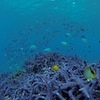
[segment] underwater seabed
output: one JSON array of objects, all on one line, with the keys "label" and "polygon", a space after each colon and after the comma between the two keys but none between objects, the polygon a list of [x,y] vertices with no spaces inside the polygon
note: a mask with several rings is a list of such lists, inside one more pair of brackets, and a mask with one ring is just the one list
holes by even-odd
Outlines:
[{"label": "underwater seabed", "polygon": [[74,57],[63,55],[59,53],[53,52],[54,53],[39,54],[37,55],[33,58],[27,61],[26,60],[24,66],[23,64],[24,70],[20,70],[15,73],[7,74],[1,74],[0,77],[0,100],[100,100],[100,62],[89,65],[88,64],[87,62],[75,56]]}]

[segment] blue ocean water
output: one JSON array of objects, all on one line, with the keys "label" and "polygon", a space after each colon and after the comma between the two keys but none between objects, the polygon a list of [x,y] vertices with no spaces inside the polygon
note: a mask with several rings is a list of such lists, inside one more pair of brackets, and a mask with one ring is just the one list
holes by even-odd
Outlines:
[{"label": "blue ocean water", "polygon": [[91,63],[93,63],[99,60],[100,60],[100,0],[0,0],[0,72],[5,72],[14,71],[19,68],[23,65],[24,61],[34,56],[39,53],[49,52],[54,51],[59,52],[66,55],[75,55],[80,57],[86,60]]}]

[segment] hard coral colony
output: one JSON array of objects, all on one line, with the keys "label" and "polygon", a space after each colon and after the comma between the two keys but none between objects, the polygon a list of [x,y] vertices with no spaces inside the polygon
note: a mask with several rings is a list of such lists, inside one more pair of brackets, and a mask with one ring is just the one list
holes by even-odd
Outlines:
[{"label": "hard coral colony", "polygon": [[[87,81],[87,79],[84,75],[85,68],[88,66],[87,62],[77,57],[70,57],[62,55],[58,53],[48,53],[46,54],[39,54],[35,56],[35,58],[25,62],[24,67],[26,71],[23,72],[19,78],[17,75],[17,78],[15,77],[12,78],[11,75],[4,75],[4,74],[0,76],[0,100],[100,100],[100,62],[96,63],[98,64],[93,64],[90,66],[96,69],[96,77],[92,79],[89,81]],[[85,75],[89,73],[87,72],[85,72]],[[53,69],[53,70],[50,69],[54,68]],[[56,72],[54,71],[55,69],[56,71]]]}]

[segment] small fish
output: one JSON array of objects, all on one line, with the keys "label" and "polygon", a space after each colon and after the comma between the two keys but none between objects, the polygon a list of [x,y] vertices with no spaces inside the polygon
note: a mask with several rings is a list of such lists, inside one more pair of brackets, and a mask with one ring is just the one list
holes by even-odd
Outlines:
[{"label": "small fish", "polygon": [[61,42],[62,45],[66,47],[67,45],[68,47],[68,43],[66,42]]},{"label": "small fish", "polygon": [[83,38],[82,37],[82,41],[86,43],[88,42],[87,39]]},{"label": "small fish", "polygon": [[47,48],[42,51],[49,52],[52,50],[50,48]]},{"label": "small fish", "polygon": [[21,51],[25,50],[23,49],[25,48],[20,48]]},{"label": "small fish", "polygon": [[85,69],[83,75],[84,73],[84,75],[87,79],[89,81],[95,78],[96,78],[96,70],[92,68],[89,66],[88,65]]},{"label": "small fish", "polygon": [[57,65],[53,65],[51,69],[54,71],[57,71],[61,68]]},{"label": "small fish", "polygon": [[65,36],[70,37],[71,37],[71,34],[69,33],[65,33]]},{"label": "small fish", "polygon": [[30,49],[32,49],[32,50],[37,48],[37,46],[36,45],[32,45],[31,44]]}]

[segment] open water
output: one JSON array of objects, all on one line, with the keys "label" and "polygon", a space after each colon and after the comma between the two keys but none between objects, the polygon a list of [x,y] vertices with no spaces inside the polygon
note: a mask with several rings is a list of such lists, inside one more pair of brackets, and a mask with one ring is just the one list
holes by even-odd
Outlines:
[{"label": "open water", "polygon": [[26,60],[34,56],[39,53],[54,52],[59,52],[63,54],[72,56],[74,55],[78,56],[83,59],[84,59],[90,63],[92,63],[97,62],[100,58],[100,0],[0,0],[0,72],[11,72],[21,68]]}]

